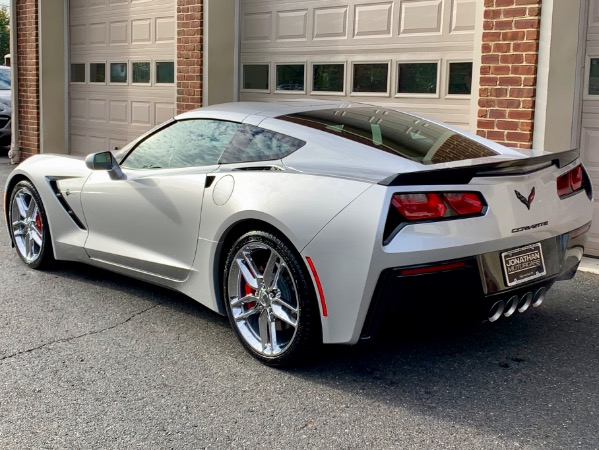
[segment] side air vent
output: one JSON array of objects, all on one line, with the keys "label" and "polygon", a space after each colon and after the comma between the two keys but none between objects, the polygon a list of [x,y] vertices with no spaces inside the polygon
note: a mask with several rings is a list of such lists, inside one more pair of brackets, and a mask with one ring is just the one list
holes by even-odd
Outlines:
[{"label": "side air vent", "polygon": [[72,209],[64,197],[63,193],[61,192],[56,180],[50,180],[49,183],[56,197],[61,205],[76,225],[82,230],[87,230],[85,226],[78,217]]}]

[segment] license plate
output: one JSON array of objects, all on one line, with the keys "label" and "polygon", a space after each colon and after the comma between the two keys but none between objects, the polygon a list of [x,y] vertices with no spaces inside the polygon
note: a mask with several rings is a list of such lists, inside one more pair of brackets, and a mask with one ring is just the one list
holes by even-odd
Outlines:
[{"label": "license plate", "polygon": [[504,272],[508,286],[513,286],[544,276],[546,272],[541,245],[540,243],[536,243],[530,245],[505,252],[501,254]]}]

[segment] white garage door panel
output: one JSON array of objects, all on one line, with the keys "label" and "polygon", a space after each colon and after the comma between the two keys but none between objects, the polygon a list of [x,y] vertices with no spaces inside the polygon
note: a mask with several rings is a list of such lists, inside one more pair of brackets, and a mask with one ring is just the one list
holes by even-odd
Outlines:
[{"label": "white garage door panel", "polygon": [[[71,153],[82,155],[95,151],[119,148],[149,129],[174,115],[176,96],[174,83],[156,83],[156,62],[175,62],[176,14],[176,0],[70,0],[70,62],[85,65],[85,83],[70,83],[70,115]],[[133,63],[150,63],[150,82],[135,84],[132,79]],[[127,63],[127,83],[110,83],[110,63]],[[101,83],[90,83],[91,62],[105,65],[105,81]]]},{"label": "white garage door panel", "polygon": [[[470,94],[448,95],[449,72],[450,64],[472,61],[473,55],[476,0],[403,0],[371,1],[307,0],[301,1],[241,0],[240,24],[241,42],[240,98],[244,101],[310,97],[341,99],[396,106],[467,128],[470,120]],[[437,63],[438,78],[434,92],[420,93],[398,93],[399,63]],[[387,91],[374,93],[352,92],[354,65],[363,63],[388,63]],[[343,91],[332,93],[316,92],[313,83],[313,64],[344,63]],[[277,64],[304,64],[304,85],[277,91]],[[244,89],[244,65],[269,64],[269,85],[267,90]]]},{"label": "white garage door panel", "polygon": [[582,158],[591,178],[595,194],[593,223],[585,251],[590,255],[599,257],[599,143],[599,93],[594,89],[590,89],[591,85],[597,85],[590,80],[592,61],[599,60],[599,0],[590,0],[590,5],[587,38],[587,46],[586,71],[584,91],[582,126],[581,137],[581,146]]}]

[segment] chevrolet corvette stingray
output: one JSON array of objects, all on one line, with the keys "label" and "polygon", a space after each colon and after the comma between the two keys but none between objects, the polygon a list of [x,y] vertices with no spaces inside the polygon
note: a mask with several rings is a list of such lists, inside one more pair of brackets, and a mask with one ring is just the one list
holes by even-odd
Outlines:
[{"label": "chevrolet corvette stingray", "polygon": [[5,188],[4,211],[11,241],[22,261],[32,269],[42,269],[56,260],[78,261],[177,290],[228,318],[237,337],[249,353],[265,364],[276,366],[290,365],[307,357],[322,343],[352,344],[374,336],[386,318],[399,317],[413,305],[428,308],[440,303],[491,322],[540,305],[554,282],[572,278],[580,262],[591,221],[592,187],[576,149],[557,153],[511,149],[457,129],[415,115],[372,105],[301,101],[281,103],[230,103],[186,112],[144,134],[119,151],[94,153],[85,158],[46,154],[29,157],[10,174]]}]

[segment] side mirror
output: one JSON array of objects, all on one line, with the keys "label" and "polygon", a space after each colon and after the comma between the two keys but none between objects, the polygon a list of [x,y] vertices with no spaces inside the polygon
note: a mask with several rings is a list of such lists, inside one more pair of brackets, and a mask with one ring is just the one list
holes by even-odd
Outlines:
[{"label": "side mirror", "polygon": [[106,151],[104,152],[92,153],[85,158],[85,163],[87,167],[91,170],[99,170],[108,171],[111,178],[114,179],[120,179],[124,177],[120,167],[110,151]]}]

